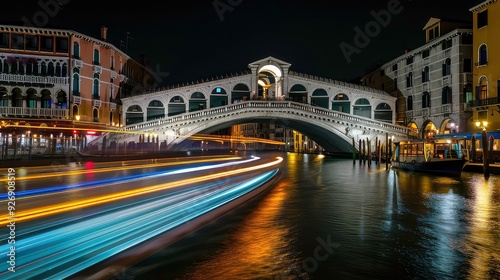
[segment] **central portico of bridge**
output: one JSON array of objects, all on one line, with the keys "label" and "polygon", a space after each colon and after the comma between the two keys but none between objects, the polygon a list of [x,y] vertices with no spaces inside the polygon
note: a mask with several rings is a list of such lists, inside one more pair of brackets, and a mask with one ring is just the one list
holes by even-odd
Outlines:
[{"label": "central portico of bridge", "polygon": [[408,137],[408,128],[395,124],[395,114],[396,98],[383,91],[330,79],[317,77],[290,71],[291,64],[272,57],[249,63],[247,70],[241,73],[197,81],[130,97],[122,98],[124,127],[115,133],[108,134],[108,143],[113,142],[117,145],[124,143],[145,141],[142,135],[154,136],[157,143],[164,143],[163,147],[177,150],[187,148],[184,141],[194,134],[208,134],[238,124],[264,122],[270,122],[293,129],[307,136],[320,145],[327,151],[337,153],[345,153],[352,152],[352,141],[356,147],[359,140],[385,139],[387,135],[400,139]]}]

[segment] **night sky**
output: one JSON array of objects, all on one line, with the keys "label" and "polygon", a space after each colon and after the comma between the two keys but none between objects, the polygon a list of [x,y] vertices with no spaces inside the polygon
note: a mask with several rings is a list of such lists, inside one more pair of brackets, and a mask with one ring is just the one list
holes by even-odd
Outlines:
[{"label": "night sky", "polygon": [[[1,23],[73,30],[100,39],[100,28],[105,25],[108,29],[108,41],[117,47],[129,36],[127,52],[133,59],[139,60],[141,55],[146,55],[150,67],[162,75],[161,85],[169,85],[245,71],[249,63],[272,56],[292,64],[290,70],[311,75],[345,81],[353,81],[377,65],[388,61],[404,53],[404,49],[414,49],[424,44],[425,35],[422,29],[430,17],[437,17],[472,21],[472,14],[469,9],[482,1],[430,1],[426,0],[352,1],[254,0],[223,0],[160,2],[154,1],[137,1],[127,5],[125,1],[59,0],[60,5],[57,9],[52,5],[56,0],[4,2],[0,12]],[[355,44],[356,28],[363,30],[371,25],[371,34],[363,44]],[[383,25],[377,22],[373,14],[381,15]],[[341,43],[346,50],[355,51],[347,55],[343,54]],[[39,3],[48,3],[49,11]],[[99,7],[99,3],[105,3],[103,7]]]}]

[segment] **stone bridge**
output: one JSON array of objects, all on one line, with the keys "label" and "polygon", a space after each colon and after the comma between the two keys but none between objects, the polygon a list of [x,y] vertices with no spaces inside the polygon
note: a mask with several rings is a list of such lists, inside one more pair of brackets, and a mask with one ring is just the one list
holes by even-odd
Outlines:
[{"label": "stone bridge", "polygon": [[386,136],[397,139],[408,139],[408,128],[359,116],[349,114],[299,102],[287,101],[245,101],[234,104],[192,112],[126,126],[113,133],[109,133],[100,138],[101,142],[105,138],[105,142],[119,144],[134,142],[150,142],[157,143],[169,150],[184,150],[188,148],[189,137],[198,134],[208,134],[235,125],[247,123],[269,122],[296,130],[307,136],[317,143],[328,152],[348,154],[353,152],[353,139],[355,148],[359,151],[359,140],[372,140],[372,144],[377,137],[385,144]]}]

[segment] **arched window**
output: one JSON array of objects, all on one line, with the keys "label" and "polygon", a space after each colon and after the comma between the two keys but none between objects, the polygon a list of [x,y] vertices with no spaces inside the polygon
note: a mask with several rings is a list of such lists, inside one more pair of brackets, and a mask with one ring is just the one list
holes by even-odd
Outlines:
[{"label": "arched window", "polygon": [[430,93],[427,91],[425,91],[422,96],[422,108],[426,108],[430,107]]},{"label": "arched window", "polygon": [[447,58],[444,62],[442,66],[442,75],[445,76],[450,75],[451,73],[451,59],[449,58]]},{"label": "arched window", "polygon": [[486,44],[482,44],[479,48],[478,59],[478,65],[486,65],[487,63],[487,48]]},{"label": "arched window", "polygon": [[452,102],[452,92],[451,87],[447,86],[445,86],[442,91],[442,104],[451,104]]},{"label": "arched window", "polygon": [[100,99],[99,88],[99,75],[98,73],[94,73],[93,88],[93,99]]},{"label": "arched window", "polygon": [[73,47],[73,56],[74,58],[79,59],[80,57],[80,48],[78,43],[74,42]]},{"label": "arched window", "polygon": [[413,100],[412,96],[408,96],[407,101],[407,110],[413,110]]},{"label": "arched window", "polygon": [[74,70],[73,79],[72,88],[72,92],[74,96],[80,96],[80,78],[79,71],[76,67]]},{"label": "arched window", "polygon": [[93,64],[96,65],[100,65],[100,57],[99,50],[95,49],[94,52]]},{"label": "arched window", "polygon": [[423,82],[428,82],[429,80],[429,67],[427,66],[425,67],[424,68],[422,74],[422,82],[425,83]]},{"label": "arched window", "polygon": [[413,73],[411,72],[409,72],[407,78],[407,82],[406,80],[407,87],[412,87],[413,85]]}]

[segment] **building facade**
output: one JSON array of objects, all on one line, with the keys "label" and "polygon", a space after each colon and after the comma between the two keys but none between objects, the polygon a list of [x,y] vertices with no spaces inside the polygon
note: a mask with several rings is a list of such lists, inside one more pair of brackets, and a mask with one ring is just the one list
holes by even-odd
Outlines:
[{"label": "building facade", "polygon": [[84,147],[85,143],[102,132],[122,126],[121,97],[131,95],[130,91],[143,91],[147,89],[148,84],[143,82],[154,76],[145,66],[133,60],[126,54],[106,41],[107,30],[104,26],[101,31],[101,38],[97,39],[69,30],[40,28],[20,26],[0,25],[0,112],[2,151],[2,157],[16,157],[26,153],[30,155],[43,154],[67,153]]},{"label": "building facade", "polygon": [[472,54],[473,60],[473,82],[475,93],[469,101],[473,110],[473,117],[474,121],[487,122],[487,130],[494,131],[500,129],[500,39],[497,34],[500,34],[500,4],[495,0],[489,0],[481,3],[471,8],[473,23],[473,30],[474,34]]},{"label": "building facade", "polygon": [[472,99],[472,50],[473,39],[470,23],[466,22],[435,18],[431,18],[423,29],[426,36],[426,44],[415,49],[407,51],[402,55],[384,64],[364,77],[361,81],[364,85],[384,90],[397,98],[397,121],[411,128],[415,137],[426,138],[439,134],[461,131],[465,130],[472,121],[472,111],[469,103]]}]

